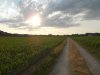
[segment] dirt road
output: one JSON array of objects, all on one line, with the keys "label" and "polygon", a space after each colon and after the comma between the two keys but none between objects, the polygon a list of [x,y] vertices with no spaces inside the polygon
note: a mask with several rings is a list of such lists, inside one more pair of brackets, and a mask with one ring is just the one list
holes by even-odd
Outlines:
[{"label": "dirt road", "polygon": [[[55,65],[53,70],[52,71],[49,75],[72,75],[71,70],[71,65],[70,52],[70,48],[69,50],[70,46],[69,48],[70,45],[68,45],[70,43],[67,42],[67,46],[65,48],[63,52],[58,60],[56,65]],[[69,41],[73,42],[74,46],[76,46],[77,49],[80,54],[83,58],[85,60],[86,64],[85,66],[87,66],[91,72],[91,75],[93,74],[94,75],[100,75],[100,62],[99,62],[89,53],[78,44],[73,40],[69,38],[68,41],[71,42]],[[86,74],[81,74],[84,75]]]}]

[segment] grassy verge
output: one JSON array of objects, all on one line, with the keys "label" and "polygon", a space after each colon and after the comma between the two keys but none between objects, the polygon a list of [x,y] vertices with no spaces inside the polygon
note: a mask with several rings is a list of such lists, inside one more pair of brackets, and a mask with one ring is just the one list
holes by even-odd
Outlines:
[{"label": "grassy verge", "polygon": [[48,75],[48,74],[51,70],[57,59],[62,51],[63,51],[66,41],[65,41],[59,45],[53,49],[52,48],[52,53],[40,64],[38,66],[32,74],[33,75]]}]

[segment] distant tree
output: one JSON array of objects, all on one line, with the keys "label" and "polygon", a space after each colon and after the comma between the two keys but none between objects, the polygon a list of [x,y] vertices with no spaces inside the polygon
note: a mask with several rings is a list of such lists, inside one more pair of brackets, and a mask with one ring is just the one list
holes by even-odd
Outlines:
[{"label": "distant tree", "polygon": [[17,37],[26,36],[30,36],[32,35],[24,34],[13,34],[6,32],[0,30],[0,36],[19,36]]},{"label": "distant tree", "polygon": [[52,36],[52,34],[48,34],[48,36]]}]

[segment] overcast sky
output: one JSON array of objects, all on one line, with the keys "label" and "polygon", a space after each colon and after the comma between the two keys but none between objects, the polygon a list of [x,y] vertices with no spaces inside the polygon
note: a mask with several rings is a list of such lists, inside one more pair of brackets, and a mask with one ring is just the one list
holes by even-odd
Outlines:
[{"label": "overcast sky", "polygon": [[[1,30],[13,33],[35,34],[69,34],[78,33],[95,32],[100,32],[100,0],[0,0],[0,30]],[[38,14],[39,14],[41,18],[41,25],[37,27],[35,27],[28,23],[28,25],[25,21],[29,18],[37,14]]]}]

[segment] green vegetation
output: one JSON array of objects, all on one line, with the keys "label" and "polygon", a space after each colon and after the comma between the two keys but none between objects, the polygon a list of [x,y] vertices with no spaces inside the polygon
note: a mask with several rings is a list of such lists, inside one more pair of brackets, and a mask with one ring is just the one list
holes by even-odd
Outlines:
[{"label": "green vegetation", "polygon": [[52,49],[52,51],[50,55],[40,64],[39,65],[33,73],[32,75],[48,75],[48,74],[51,70],[52,69],[52,65],[54,65],[61,52],[63,51],[66,41],[66,39],[64,42]]},{"label": "green vegetation", "polygon": [[[56,47],[58,45],[63,41],[64,41],[65,37],[59,36],[34,36],[32,37],[0,37],[0,75],[15,75],[20,72],[27,68],[29,66],[34,63],[42,57],[42,55],[46,54],[50,52],[52,48]],[[52,60],[52,58],[50,57],[51,59],[50,60]],[[49,59],[47,60],[49,61]]]},{"label": "green vegetation", "polygon": [[74,36],[73,38],[84,47],[90,52],[98,59],[100,60],[100,36]]}]

